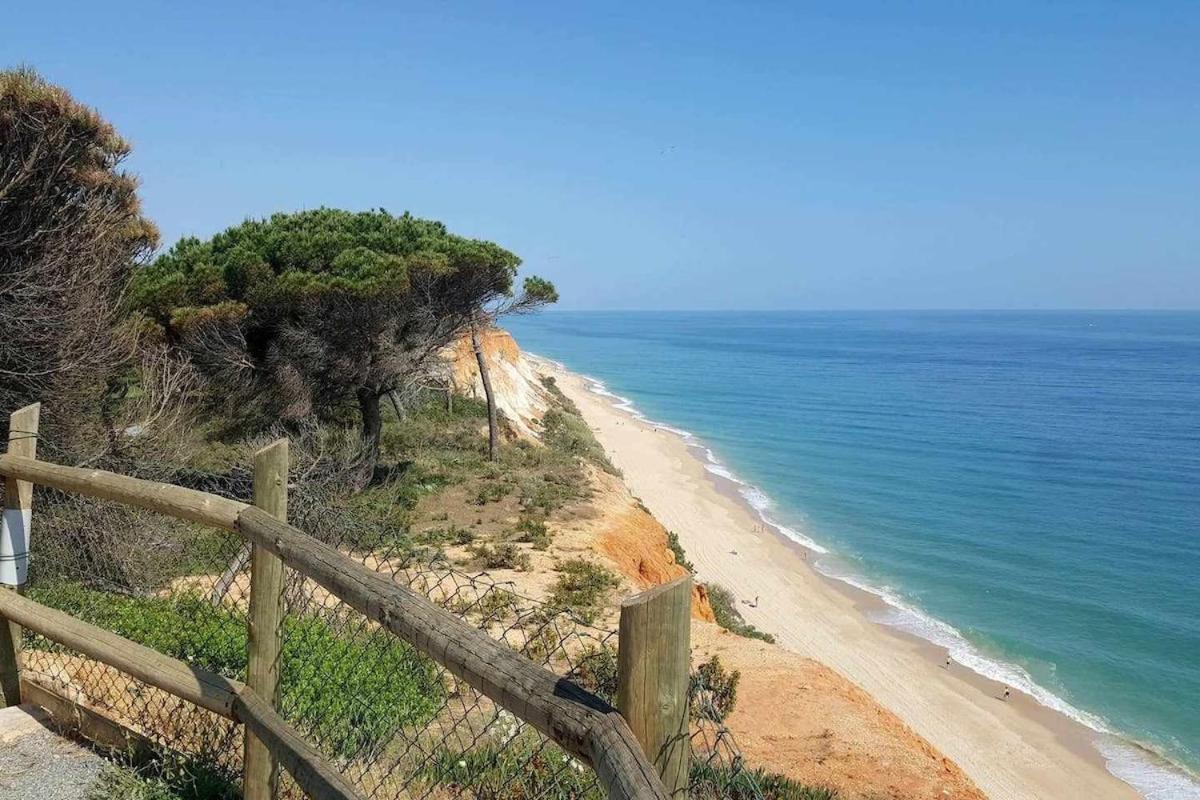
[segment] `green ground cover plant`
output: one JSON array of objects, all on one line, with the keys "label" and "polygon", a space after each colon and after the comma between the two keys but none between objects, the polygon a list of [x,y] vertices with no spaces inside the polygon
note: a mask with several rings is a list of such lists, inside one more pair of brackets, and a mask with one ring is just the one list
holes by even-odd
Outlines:
[{"label": "green ground cover plant", "polygon": [[[439,706],[444,692],[436,667],[404,642],[382,632],[339,635],[330,624],[316,617],[288,617],[285,623],[280,686],[280,709],[293,723],[310,732],[326,751],[338,756],[357,756],[384,743],[399,729],[428,722]],[[101,592],[72,583],[32,587],[31,598],[203,669],[244,680],[247,660],[246,619],[193,593],[164,596],[134,597]],[[32,647],[56,648],[43,639],[34,639]]]}]

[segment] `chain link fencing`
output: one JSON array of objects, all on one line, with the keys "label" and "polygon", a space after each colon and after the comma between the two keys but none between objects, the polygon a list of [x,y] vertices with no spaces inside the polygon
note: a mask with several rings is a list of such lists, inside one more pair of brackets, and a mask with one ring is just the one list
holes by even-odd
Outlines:
[{"label": "chain link fencing", "polygon": [[[281,636],[278,711],[329,758],[366,799],[408,798],[602,798],[594,773],[533,728],[303,576],[288,569]],[[250,550],[239,536],[115,503],[38,487],[35,493],[29,597],[211,672],[245,680]],[[413,547],[402,528],[380,530],[339,505],[327,464],[293,464],[288,517],[292,524],[512,647],[534,662],[612,702],[616,691],[616,633],[519,594],[514,585],[457,569],[432,550]],[[238,797],[243,746],[241,726],[26,631],[22,659],[23,676],[142,735],[197,797]],[[701,669],[692,679],[691,798],[766,798],[755,772],[745,767],[735,741],[723,722],[721,691]],[[216,473],[147,462],[112,461],[92,466],[250,502],[250,470]],[[282,799],[305,796],[285,774],[277,792]],[[40,458],[57,462],[56,453],[43,446]]]}]

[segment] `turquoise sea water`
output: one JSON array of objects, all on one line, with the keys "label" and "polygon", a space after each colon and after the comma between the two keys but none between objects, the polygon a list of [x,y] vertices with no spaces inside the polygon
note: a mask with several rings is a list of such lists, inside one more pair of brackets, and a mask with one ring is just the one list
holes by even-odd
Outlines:
[{"label": "turquoise sea water", "polygon": [[[822,568],[884,595],[894,607],[882,620],[950,647],[958,661],[1024,689],[1094,726],[1149,745],[1178,763],[1200,771],[1200,313],[952,312],[811,313],[805,312],[559,312],[515,320],[509,326],[523,347],[597,379],[650,418],[692,433],[714,453],[713,471],[727,471],[745,482],[744,492],[770,519],[830,551],[817,560]],[[1114,771],[1157,800],[1200,796],[1196,783],[1156,767],[1111,736],[1097,737]]]}]

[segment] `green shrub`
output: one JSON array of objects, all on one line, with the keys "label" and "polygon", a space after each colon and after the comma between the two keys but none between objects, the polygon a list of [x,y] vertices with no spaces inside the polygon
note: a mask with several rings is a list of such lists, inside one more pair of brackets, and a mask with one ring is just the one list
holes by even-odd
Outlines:
[{"label": "green shrub", "polygon": [[684,567],[688,572],[693,573],[695,572],[694,566],[687,557],[677,535],[674,531],[668,531],[667,536],[667,540],[668,546],[674,555],[676,563]]},{"label": "green shrub", "polygon": [[727,672],[718,657],[714,655],[706,662],[700,665],[691,677],[692,714],[696,716],[718,722],[727,718],[735,708],[740,671]]},{"label": "green shrub", "polygon": [[482,621],[488,622],[504,620],[516,613],[520,607],[520,598],[513,592],[504,588],[493,587],[479,598],[477,605],[478,615]]},{"label": "green shrub", "polygon": [[472,546],[471,550],[477,562],[485,569],[510,569],[522,571],[528,570],[532,564],[529,554],[523,551],[514,544],[506,542],[490,546],[485,544]]},{"label": "green shrub", "polygon": [[501,500],[508,495],[510,490],[508,486],[500,482],[490,481],[481,485],[477,493],[474,504],[482,506],[497,502]]},{"label": "green shrub", "polygon": [[[435,751],[434,757],[423,764],[417,774],[428,784],[450,787],[452,797],[475,798],[489,798],[493,800],[526,800],[534,797],[555,800],[601,800],[605,796],[596,786],[593,772],[570,757],[558,747],[527,731],[513,732],[515,736],[503,729],[496,731],[501,741],[489,741],[475,749],[460,751],[443,748]],[[501,717],[501,723],[510,717]]]},{"label": "green shrub", "polygon": [[548,602],[550,606],[569,609],[585,622],[590,623],[594,620],[608,592],[620,585],[619,581],[613,573],[601,565],[582,559],[577,558],[568,560],[559,564],[556,570],[561,574],[552,588]]},{"label": "green shrub", "polygon": [[603,645],[599,646],[590,646],[579,656],[576,666],[568,677],[576,683],[610,703],[615,703],[618,679],[617,672],[617,650],[612,646]]},{"label": "green shrub", "polygon": [[516,529],[517,541],[531,544],[536,550],[545,550],[550,546],[551,536],[544,521],[526,516],[519,521]]},{"label": "green shrub", "polygon": [[[436,667],[405,643],[382,631],[339,635],[326,621],[313,617],[287,617],[284,628],[284,645],[280,660],[280,711],[291,721],[311,733],[326,751],[347,758],[384,743],[401,727],[422,724],[433,716],[444,693]],[[193,593],[169,596],[133,597],[104,593],[72,584],[37,586],[30,593],[33,599],[206,670],[244,680],[247,660],[246,619]],[[34,647],[56,647],[38,638]]]},{"label": "green shrub", "polygon": [[736,607],[736,600],[732,593],[724,587],[717,584],[708,584],[708,596],[717,623],[722,627],[738,635],[749,638],[758,639],[771,643],[776,641],[771,634],[763,632],[746,622]]}]

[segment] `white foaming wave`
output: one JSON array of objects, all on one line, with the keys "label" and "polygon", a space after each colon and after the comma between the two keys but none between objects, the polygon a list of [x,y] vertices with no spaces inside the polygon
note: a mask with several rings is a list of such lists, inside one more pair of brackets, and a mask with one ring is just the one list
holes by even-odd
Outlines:
[{"label": "white foaming wave", "polygon": [[[1100,717],[1077,708],[1039,684],[1021,666],[985,657],[953,626],[929,615],[903,600],[889,587],[878,587],[849,573],[839,572],[823,560],[814,564],[822,574],[880,598],[890,608],[886,614],[874,616],[877,622],[899,629],[947,649],[951,658],[976,673],[1030,695],[1040,704],[1063,714],[1099,734],[1095,743],[1111,774],[1130,785],[1147,800],[1200,800],[1200,782],[1178,768],[1154,759],[1151,754],[1119,738]],[[695,434],[650,419],[643,414],[630,399],[609,391],[604,381],[576,372],[585,382],[589,390],[612,401],[613,405],[640,421],[681,436],[691,446],[701,448],[705,457],[704,466],[707,471],[736,485],[739,493],[766,524],[787,538],[819,554],[829,554],[828,550],[800,532],[773,519],[765,513],[775,505],[762,490],[744,481],[725,466],[710,448],[697,444]],[[565,372],[570,370],[564,364],[543,358]]]},{"label": "white foaming wave", "polygon": [[1077,708],[1065,700],[1039,684],[1021,666],[987,657],[973,645],[953,626],[928,614],[899,597],[891,587],[879,587],[852,574],[841,572],[831,565],[821,562],[817,566],[824,575],[876,596],[889,606],[887,613],[871,615],[877,622],[903,631],[945,648],[955,661],[983,676],[1030,695],[1042,705],[1057,711],[1099,733],[1112,733],[1101,718]]},{"label": "white foaming wave", "polygon": [[698,444],[693,433],[651,419],[641,412],[630,399],[611,392],[602,380],[586,375],[581,375],[590,391],[611,401],[615,407],[629,414],[639,421],[680,436],[686,443],[703,451],[704,457],[704,468],[710,473],[735,484],[739,493],[755,511],[762,522],[790,540],[819,554],[828,554],[827,549],[799,531],[779,522],[765,513],[774,504],[762,490],[744,481],[723,464],[711,448]]},{"label": "white foaming wave", "polygon": [[1105,759],[1108,771],[1116,777],[1132,786],[1147,800],[1200,800],[1200,780],[1156,759],[1150,754],[1115,737],[1102,737],[1094,744]]}]

